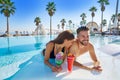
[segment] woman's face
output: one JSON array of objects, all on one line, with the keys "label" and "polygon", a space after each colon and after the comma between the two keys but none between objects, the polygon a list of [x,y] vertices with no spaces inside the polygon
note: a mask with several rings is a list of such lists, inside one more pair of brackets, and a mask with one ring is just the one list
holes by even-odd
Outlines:
[{"label": "woman's face", "polygon": [[74,39],[70,40],[65,40],[65,47],[69,48],[72,44],[74,40]]}]

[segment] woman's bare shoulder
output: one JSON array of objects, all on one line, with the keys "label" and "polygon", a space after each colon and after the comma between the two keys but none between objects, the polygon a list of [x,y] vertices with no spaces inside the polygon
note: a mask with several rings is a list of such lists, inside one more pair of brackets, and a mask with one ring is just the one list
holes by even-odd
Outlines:
[{"label": "woman's bare shoulder", "polygon": [[54,43],[53,42],[49,42],[48,44],[47,42],[47,46],[52,46],[50,47],[54,46]]}]

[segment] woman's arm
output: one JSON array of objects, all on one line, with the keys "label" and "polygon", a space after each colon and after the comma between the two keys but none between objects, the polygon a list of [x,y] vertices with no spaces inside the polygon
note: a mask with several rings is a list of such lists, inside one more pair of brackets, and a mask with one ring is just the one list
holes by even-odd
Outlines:
[{"label": "woman's arm", "polygon": [[45,64],[51,68],[53,72],[57,72],[57,68],[49,62],[50,54],[51,51],[53,50],[54,44],[50,42],[50,43],[47,44],[45,53],[44,62]]}]

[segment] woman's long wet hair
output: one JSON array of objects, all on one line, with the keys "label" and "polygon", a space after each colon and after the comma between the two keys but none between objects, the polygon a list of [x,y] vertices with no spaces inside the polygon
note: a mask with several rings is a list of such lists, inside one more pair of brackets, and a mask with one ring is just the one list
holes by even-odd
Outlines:
[{"label": "woman's long wet hair", "polygon": [[63,44],[65,39],[67,40],[71,40],[74,39],[74,36],[72,32],[68,30],[62,32],[57,36],[58,37],[53,40],[49,42],[51,42],[59,44]]},{"label": "woman's long wet hair", "polygon": [[[55,39],[47,43],[54,42],[52,43],[63,44],[64,42],[64,40],[71,40],[75,38],[73,33],[71,31],[67,30],[62,32],[55,38]],[[45,48],[43,51],[43,55],[45,55]]]}]

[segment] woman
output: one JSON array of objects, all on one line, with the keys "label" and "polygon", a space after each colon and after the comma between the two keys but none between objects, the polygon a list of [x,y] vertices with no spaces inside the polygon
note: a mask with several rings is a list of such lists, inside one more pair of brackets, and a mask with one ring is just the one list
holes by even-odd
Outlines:
[{"label": "woman", "polygon": [[47,43],[46,48],[43,52],[44,56],[45,56],[44,59],[44,63],[50,67],[53,72],[60,72],[58,71],[63,70],[59,68],[54,65],[52,65],[49,61],[50,58],[54,58],[55,59],[56,54],[61,51],[64,53],[63,56],[63,61],[65,59],[66,55],[67,51],[68,53],[68,49],[72,44],[72,43],[74,40],[74,36],[70,31],[66,30],[67,31],[64,31],[57,36],[57,38]]}]

